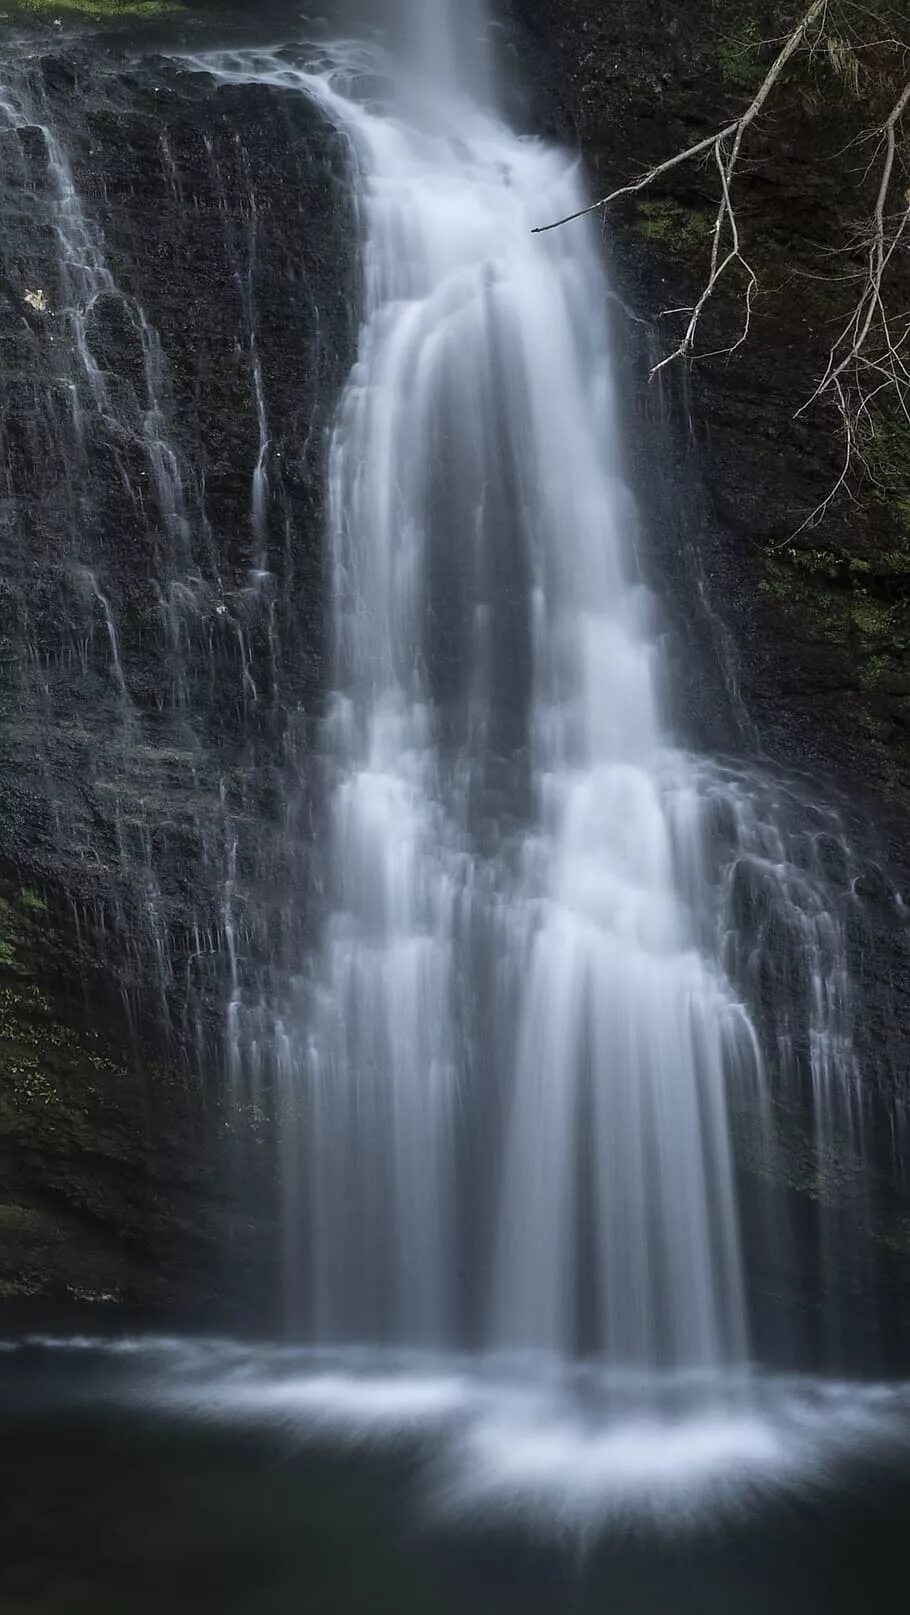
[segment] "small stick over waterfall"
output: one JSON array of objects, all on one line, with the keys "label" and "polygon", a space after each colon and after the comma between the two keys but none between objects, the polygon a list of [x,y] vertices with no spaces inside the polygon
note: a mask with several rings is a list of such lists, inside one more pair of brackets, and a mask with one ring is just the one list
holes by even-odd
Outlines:
[{"label": "small stick over waterfall", "polygon": [[[862,180],[879,164],[879,178],[873,212],[841,249],[862,264],[839,278],[857,283],[845,321],[831,345],[817,385],[797,411],[798,416],[820,402],[833,407],[845,449],[834,484],[790,537],[819,522],[858,466],[876,483],[877,478],[869,447],[876,433],[875,414],[888,405],[910,425],[910,310],[887,308],[888,274],[910,243],[910,165],[901,149],[902,121],[910,103],[910,79],[900,87],[887,114],[846,148],[871,144],[873,153]],[[759,278],[744,250],[734,191],[745,139],[792,59],[804,50],[810,57],[824,47],[834,70],[858,83],[857,51],[877,47],[897,52],[904,66],[910,57],[910,38],[881,37],[882,19],[862,6],[830,0],[814,0],[782,44],[744,113],[708,136],[679,151],[583,209],[534,230],[542,235],[643,191],[686,163],[712,159],[718,174],[719,191],[707,274],[697,300],[688,307],[661,310],[661,317],[688,315],[681,339],[651,368],[651,377],[676,361],[731,355],[749,338]],[[745,278],[742,325],[736,338],[720,347],[696,352],[696,339],[705,309],[721,283],[738,266]]]}]

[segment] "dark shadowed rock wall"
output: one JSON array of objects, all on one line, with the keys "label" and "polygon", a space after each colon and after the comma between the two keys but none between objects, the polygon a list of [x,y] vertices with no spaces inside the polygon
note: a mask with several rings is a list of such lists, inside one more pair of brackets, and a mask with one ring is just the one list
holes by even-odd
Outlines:
[{"label": "dark shadowed rock wall", "polygon": [[[256,1114],[234,1122],[220,1100],[227,1005],[254,957],[299,951],[312,825],[312,733],[323,689],[322,507],[327,424],[350,351],[355,252],[343,142],[300,95],[216,83],[157,53],[158,33],[134,56],[131,39],[9,30],[0,41],[0,365],[4,402],[0,449],[0,893],[0,1294],[38,1289],[204,1295],[219,1287],[212,1253],[247,1214],[222,1191],[226,1133],[250,1122],[256,1163]],[[237,1279],[248,1282],[240,1240]]]}]

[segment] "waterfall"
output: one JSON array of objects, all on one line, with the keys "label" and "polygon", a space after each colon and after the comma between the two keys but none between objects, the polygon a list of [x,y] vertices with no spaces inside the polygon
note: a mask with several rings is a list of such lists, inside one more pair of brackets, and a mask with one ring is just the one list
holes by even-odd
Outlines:
[{"label": "waterfall", "polygon": [[289,1089],[299,1107],[310,1254],[310,1318],[317,1338],[442,1343],[457,1339],[565,1352],[590,1345],[620,1362],[710,1364],[745,1358],[748,1349],[727,1108],[727,1084],[755,1081],[756,1037],[718,962],[706,956],[677,877],[669,802],[688,786],[687,760],[669,746],[657,699],[660,675],[652,608],[635,570],[635,511],[622,475],[606,316],[607,290],[596,238],[583,228],[540,239],[531,226],[582,205],[575,163],[540,142],[519,138],[482,104],[443,89],[409,118],[357,98],[358,71],[376,73],[376,60],[348,46],[324,74],[303,73],[275,56],[220,58],[221,74],[296,79],[349,134],[360,187],[365,300],[357,360],[338,410],[329,461],[334,625],[334,692],[323,730],[329,766],[325,936],[291,1050]]},{"label": "waterfall", "polygon": [[[336,43],[315,64],[290,49],[222,52],[192,62],[225,81],[267,83],[312,97],[349,140],[359,208],[363,286],[358,354],[337,410],[328,465],[333,689],[322,725],[326,807],[320,883],[324,934],[274,1017],[270,1039],[282,1097],[288,1281],[314,1340],[599,1354],[615,1365],[710,1369],[747,1362],[751,1348],[733,1146],[734,1117],[748,1116],[756,1171],[773,1158],[773,1097],[761,1050],[759,1011],[814,1088],[817,1118],[849,1110],[852,1058],[844,1010],[842,937],[777,800],[758,776],[690,756],[673,743],[656,612],[636,566],[636,510],[623,474],[603,251],[586,224],[540,236],[533,225],[580,210],[586,201],[575,161],[544,143],[515,134],[466,74],[455,84],[443,38],[455,14],[440,2],[407,37],[423,64],[418,75],[372,46]],[[788,1013],[769,1003],[761,914],[774,914],[772,952],[809,961]],[[245,1033],[234,995],[230,1040],[239,1050]],[[264,1025],[258,1012],[250,1036],[260,1059]]]},{"label": "waterfall", "polygon": [[489,55],[486,38],[486,0],[353,0],[353,17],[347,16],[350,8],[341,0],[342,8],[356,32],[378,32],[390,42],[394,56],[412,78],[422,81],[424,88],[470,91],[476,95],[484,94],[489,85]]},{"label": "waterfall", "polygon": [[[397,1331],[448,1329],[440,1278],[452,1264],[449,1142],[459,1101],[487,1110],[490,1086],[501,1082],[506,1116],[490,1288],[491,1336],[501,1343],[568,1348],[586,1309],[595,1341],[621,1360],[646,1361],[664,1345],[673,1360],[712,1361],[745,1345],[724,1093],[724,1050],[735,1051],[742,1020],[719,979],[699,958],[675,885],[660,775],[667,767],[655,694],[654,652],[628,549],[633,512],[619,471],[597,247],[584,232],[539,246],[530,233],[540,209],[580,203],[567,163],[463,103],[447,126],[414,132],[369,116],[354,119],[365,183],[366,308],[359,360],[339,416],[332,466],[339,685],[333,735],[338,775],[332,815],[336,905],[327,946],[325,1004],[314,1057],[316,1208],[328,1258],[320,1286],[331,1327],[345,1326],[352,1282],[360,1305],[366,1274],[392,1288]],[[457,1023],[460,972],[494,971],[493,1003],[469,1073],[460,1068],[467,1030]],[[461,662],[445,715],[433,698],[433,667],[447,633]],[[483,1044],[501,1049],[505,1068],[483,1058]],[[515,811],[527,768],[526,816]]]},{"label": "waterfall", "polygon": [[498,1344],[568,1350],[583,1339],[619,1361],[717,1362],[747,1349],[724,1082],[753,1058],[750,1029],[719,972],[701,957],[675,881],[666,799],[685,763],[669,754],[659,714],[653,630],[631,552],[634,515],[619,463],[602,268],[595,239],[584,230],[539,243],[532,224],[583,204],[572,164],[463,98],[417,129],[346,103],[336,114],[351,128],[363,181],[365,308],[358,361],[338,416],[331,468],[337,690],[329,737],[335,764],[330,860],[333,900],[309,1070],[318,1326],[334,1334],[382,1325],[401,1338],[447,1338],[453,1322],[454,1135],[462,1105],[486,1134],[501,1103],[504,1118],[481,1279],[489,1291],[483,1335]]}]

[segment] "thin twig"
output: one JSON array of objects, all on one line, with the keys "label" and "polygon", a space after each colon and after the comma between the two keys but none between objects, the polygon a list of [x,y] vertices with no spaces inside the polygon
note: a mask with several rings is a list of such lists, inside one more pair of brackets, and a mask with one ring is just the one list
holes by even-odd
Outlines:
[{"label": "thin twig", "polygon": [[744,132],[759,114],[774,86],[790,59],[800,47],[816,21],[823,27],[829,0],[815,0],[802,20],[787,39],[746,111],[723,128],[650,169],[636,180],[616,189],[608,195],[565,217],[535,229],[532,233],[545,233],[606,207],[620,198],[640,191],[668,172],[725,142],[732,136],[736,138],[736,155]]}]

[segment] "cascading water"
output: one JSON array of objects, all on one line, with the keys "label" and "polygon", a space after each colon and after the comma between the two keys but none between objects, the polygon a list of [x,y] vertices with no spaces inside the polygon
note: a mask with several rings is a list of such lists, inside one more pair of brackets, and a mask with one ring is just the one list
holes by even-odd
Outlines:
[{"label": "cascading water", "polygon": [[[688,760],[669,746],[658,706],[660,671],[649,599],[635,575],[633,507],[621,472],[605,312],[607,293],[596,240],[583,228],[540,239],[531,227],[582,205],[575,165],[558,152],[515,135],[493,112],[445,82],[398,83],[387,102],[360,99],[389,65],[357,47],[338,48],[323,73],[299,70],[288,55],[269,51],[208,59],[220,77],[299,85],[348,133],[360,186],[365,298],[358,358],[337,414],[330,463],[335,688],[324,730],[329,779],[325,939],[306,992],[281,1029],[285,1096],[301,1127],[302,1157],[294,1162],[294,1213],[309,1230],[308,1317],[316,1338],[602,1351],[615,1363],[717,1365],[749,1354],[726,1094],[755,1087],[760,1063],[749,1019],[698,931],[706,886],[684,891],[678,862],[700,854],[673,837],[673,801],[699,793]],[[439,6],[433,28],[453,27],[454,12]]]},{"label": "cascading water", "polygon": [[724,1086],[755,1058],[750,1029],[717,972],[704,962],[676,885],[665,799],[683,763],[667,752],[657,709],[655,651],[630,552],[634,517],[620,471],[598,247],[585,231],[539,243],[532,224],[581,205],[574,172],[563,156],[515,136],[486,111],[460,98],[414,128],[346,102],[335,113],[351,129],[364,186],[366,304],[360,354],[336,427],[332,472],[338,694],[330,732],[336,766],[330,858],[334,898],[310,1065],[317,1325],[321,1332],[388,1329],[399,1339],[447,1338],[452,1328],[458,1109],[469,1106],[474,1129],[492,1132],[499,1097],[506,1112],[495,1191],[477,1255],[490,1300],[481,1336],[500,1345],[569,1350],[581,1340],[620,1362],[712,1363],[746,1354],[746,1335]]},{"label": "cascading water", "polygon": [[[4,66],[0,135],[14,185],[38,187],[21,228],[33,311],[58,383],[28,429],[52,447],[64,492],[40,534],[57,638],[30,630],[31,590],[22,590],[23,698],[38,701],[50,734],[82,712],[69,667],[107,713],[96,751],[92,838],[74,856],[102,873],[75,923],[129,961],[129,994],[151,1005],[169,1039],[206,1067],[211,1008],[227,1001],[227,1073],[256,1116],[275,1090],[280,1094],[287,1273],[296,1316],[317,1339],[603,1351],[612,1363],[712,1365],[742,1361],[750,1351],[730,1135],[749,1132],[740,1160],[771,1177],[776,1108],[814,1141],[818,1176],[844,1183],[835,1134],[862,1164],[842,920],[848,903],[806,847],[806,804],[782,811],[771,784],[682,754],[668,742],[654,612],[635,570],[635,512],[621,472],[600,246],[582,225],[541,238],[531,226],[584,200],[567,157],[511,131],[491,107],[478,9],[400,4],[393,55],[361,45],[258,51],[181,59],[178,67],[275,88],[305,131],[329,119],[347,140],[359,214],[363,284],[359,356],[337,410],[328,466],[332,697],[319,726],[300,667],[315,649],[294,514],[317,415],[290,445],[274,377],[274,229],[247,142],[218,117],[201,139],[208,203],[223,241],[251,434],[240,501],[226,513],[206,488],[207,445],[194,438],[164,309],[139,299],[136,271],[80,191],[87,130],[64,122],[29,55]],[[162,183],[183,218],[183,181],[164,129],[159,137]],[[292,288],[288,316],[318,340],[321,313]],[[837,1276],[845,1246],[821,1218],[817,1254]],[[113,483],[125,514],[129,548],[107,514]],[[310,841],[318,771],[324,787],[316,855]],[[787,1080],[772,1094],[757,1043]],[[22,532],[45,520],[21,500]],[[10,487],[25,486],[27,466],[11,465]]]}]

